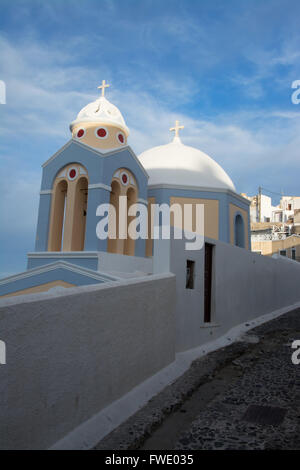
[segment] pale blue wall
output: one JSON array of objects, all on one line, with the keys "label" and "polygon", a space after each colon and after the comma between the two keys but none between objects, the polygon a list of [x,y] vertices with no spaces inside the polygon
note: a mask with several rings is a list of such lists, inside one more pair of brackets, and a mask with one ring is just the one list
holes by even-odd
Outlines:
[{"label": "pale blue wall", "polygon": [[[229,204],[230,203],[231,203],[246,211],[248,214],[248,246],[250,251],[251,249],[251,234],[250,219],[250,215],[249,211],[250,201],[249,201],[246,199],[244,199],[243,203],[240,199],[236,198],[232,195],[228,195]],[[236,214],[239,213],[237,210],[235,214],[234,213],[234,218]],[[245,224],[244,227],[246,229]]]},{"label": "pale blue wall", "polygon": [[57,257],[54,256],[53,258],[46,257],[42,258],[34,258],[28,257],[27,269],[31,269],[55,262],[59,261],[63,261],[80,266],[85,267],[83,268],[91,269],[96,271],[98,266],[98,257],[96,256],[92,258],[90,257],[85,258],[81,257],[75,258],[65,257],[61,256]]},{"label": "pale blue wall", "polygon": [[[147,199],[147,182],[148,178],[140,165],[128,149],[122,149],[111,155],[100,154],[95,152],[82,144],[72,141],[70,145],[64,149],[52,160],[43,168],[41,191],[51,190],[55,179],[60,170],[67,165],[73,163],[78,163],[82,165],[87,169],[90,185],[97,184],[102,184],[110,186],[113,175],[118,168],[126,168],[133,173],[136,179],[138,187],[138,198]],[[107,247],[107,240],[99,240],[96,235],[96,226],[100,218],[96,216],[96,210],[99,204],[109,202],[110,192],[102,188],[89,189],[87,215],[85,245],[85,251],[106,251]],[[36,239],[35,251],[39,252],[43,251],[47,251],[51,202],[51,194],[40,194],[40,200]],[[139,240],[136,244],[135,254],[138,256],[145,256],[145,240]]]},{"label": "pale blue wall", "polygon": [[51,201],[51,194],[41,194],[40,197],[39,207],[38,214],[38,218],[36,235],[35,246],[35,251],[39,252],[42,251],[47,251],[48,240],[49,224],[50,215]]}]

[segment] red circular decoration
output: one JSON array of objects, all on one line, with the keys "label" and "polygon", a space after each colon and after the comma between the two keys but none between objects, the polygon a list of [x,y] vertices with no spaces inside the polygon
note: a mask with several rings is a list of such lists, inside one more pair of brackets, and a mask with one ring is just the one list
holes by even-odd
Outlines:
[{"label": "red circular decoration", "polygon": [[76,174],[76,170],[75,169],[71,169],[69,173],[69,177],[72,179],[75,178]]},{"label": "red circular decoration", "polygon": [[77,137],[79,138],[83,137],[84,133],[84,130],[83,129],[79,129],[77,133]]},{"label": "red circular decoration", "polygon": [[119,132],[118,137],[118,138],[121,143],[125,143],[124,142],[125,138],[124,140],[124,135],[120,133]]},{"label": "red circular decoration", "polygon": [[128,179],[127,175],[125,174],[123,174],[122,177],[122,181],[125,185],[127,183]]},{"label": "red circular decoration", "polygon": [[97,130],[97,135],[102,138],[106,136],[107,135],[107,131],[103,128],[101,128]]}]

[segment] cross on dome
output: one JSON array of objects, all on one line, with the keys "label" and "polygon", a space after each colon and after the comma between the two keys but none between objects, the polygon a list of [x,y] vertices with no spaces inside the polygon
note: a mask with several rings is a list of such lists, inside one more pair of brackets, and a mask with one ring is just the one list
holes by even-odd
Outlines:
[{"label": "cross on dome", "polygon": [[179,139],[179,130],[184,129],[184,126],[179,126],[179,122],[177,119],[175,122],[175,126],[170,128],[170,129],[168,130],[176,132],[175,133],[175,138],[178,137]]},{"label": "cross on dome", "polygon": [[104,80],[102,80],[102,85],[97,87],[99,88],[97,89],[101,89],[101,96],[104,97],[105,92],[105,88],[110,87],[110,85],[105,83],[107,82]]}]

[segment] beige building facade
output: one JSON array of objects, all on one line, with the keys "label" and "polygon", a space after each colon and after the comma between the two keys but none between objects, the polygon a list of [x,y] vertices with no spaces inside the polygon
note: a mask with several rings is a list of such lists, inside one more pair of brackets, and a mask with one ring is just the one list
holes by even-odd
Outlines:
[{"label": "beige building facade", "polygon": [[275,240],[253,241],[252,244],[252,251],[256,252],[263,255],[270,256],[277,254],[288,257],[288,258],[300,261],[300,235],[292,235],[282,240]]}]

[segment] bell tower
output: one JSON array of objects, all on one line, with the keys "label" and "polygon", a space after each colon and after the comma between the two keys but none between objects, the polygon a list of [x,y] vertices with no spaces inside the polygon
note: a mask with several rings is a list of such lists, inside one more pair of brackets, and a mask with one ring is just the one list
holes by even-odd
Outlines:
[{"label": "bell tower", "polygon": [[[98,98],[81,109],[76,118],[70,125],[72,139],[67,143],[43,165],[43,171],[35,251],[40,260],[44,258],[77,259],[88,268],[95,265],[89,259],[98,257],[97,252],[115,253],[132,256],[145,256],[145,240],[126,240],[117,235],[115,239],[110,234],[104,239],[98,236],[96,229],[99,219],[97,212],[99,205],[111,205],[118,216],[123,213],[118,203],[121,196],[126,199],[128,208],[140,200],[147,202],[147,174],[127,142],[129,130],[119,109],[106,98],[105,93],[109,86],[104,79],[99,87],[101,94]],[[30,261],[30,266],[36,265]]]}]

